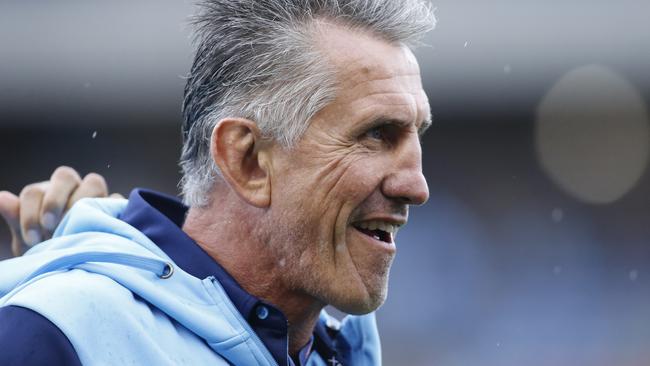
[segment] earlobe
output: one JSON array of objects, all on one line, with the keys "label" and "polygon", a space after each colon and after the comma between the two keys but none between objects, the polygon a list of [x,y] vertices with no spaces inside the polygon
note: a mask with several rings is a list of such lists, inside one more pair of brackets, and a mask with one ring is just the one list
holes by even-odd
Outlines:
[{"label": "earlobe", "polygon": [[235,192],[243,199],[253,206],[264,208],[270,206],[271,196],[270,171],[268,144],[262,137],[257,125],[252,121],[246,119],[232,118],[222,119],[215,127],[211,137],[211,152],[213,160],[219,168],[224,178]]}]

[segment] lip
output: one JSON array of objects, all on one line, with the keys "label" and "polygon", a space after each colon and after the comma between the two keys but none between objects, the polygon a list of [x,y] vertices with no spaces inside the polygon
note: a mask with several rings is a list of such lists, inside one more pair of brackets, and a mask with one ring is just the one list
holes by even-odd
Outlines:
[{"label": "lip", "polygon": [[396,252],[396,246],[394,240],[390,243],[378,240],[370,236],[365,234],[352,225],[348,226],[352,230],[353,234],[359,238],[359,240],[363,241],[367,243],[377,251],[383,252],[389,255],[394,255]]},{"label": "lip", "polygon": [[407,222],[406,218],[398,216],[368,216],[370,217],[365,217],[362,219],[356,220],[351,224],[353,225],[357,223],[372,221],[383,221],[397,226],[400,227],[404,226]]}]

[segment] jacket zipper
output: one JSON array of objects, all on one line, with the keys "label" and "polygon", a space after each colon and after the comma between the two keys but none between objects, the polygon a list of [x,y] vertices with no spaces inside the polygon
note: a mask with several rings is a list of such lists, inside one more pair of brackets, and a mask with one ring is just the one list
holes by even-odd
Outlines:
[{"label": "jacket zipper", "polygon": [[210,276],[209,278],[212,283],[218,288],[222,295],[226,300],[229,304],[231,309],[235,309],[235,316],[250,336],[250,337],[262,352],[266,359],[270,361],[271,365],[276,366],[280,366],[270,353],[259,337],[236,309],[230,298],[226,295],[221,285],[214,276]]}]

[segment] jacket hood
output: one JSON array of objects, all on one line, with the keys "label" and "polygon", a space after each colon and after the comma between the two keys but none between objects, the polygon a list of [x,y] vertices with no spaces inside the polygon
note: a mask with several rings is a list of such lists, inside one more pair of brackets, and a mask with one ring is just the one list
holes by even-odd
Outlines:
[{"label": "jacket hood", "polygon": [[79,269],[108,277],[142,298],[206,341],[211,348],[227,359],[238,360],[237,364],[247,364],[241,361],[249,358],[252,364],[272,365],[277,364],[266,348],[257,340],[261,348],[251,354],[250,347],[235,347],[240,343],[246,343],[257,338],[235,308],[218,282],[213,278],[200,279],[193,277],[174,265],[170,258],[143,234],[118,218],[128,202],[123,199],[85,199],[78,202],[64,218],[51,239],[34,247],[23,256],[0,262],[0,306],[6,304],[12,295],[41,278],[74,269]]}]

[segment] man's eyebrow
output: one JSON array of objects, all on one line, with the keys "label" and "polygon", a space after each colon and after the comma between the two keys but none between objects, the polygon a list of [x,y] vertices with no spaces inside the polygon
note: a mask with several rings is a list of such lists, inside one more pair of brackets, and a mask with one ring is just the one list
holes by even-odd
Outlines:
[{"label": "man's eyebrow", "polygon": [[418,135],[421,136],[422,136],[431,125],[432,123],[432,118],[430,114],[428,118],[423,121],[418,129]]},{"label": "man's eyebrow", "polygon": [[[410,122],[400,119],[384,117],[380,117],[371,121],[365,128],[371,128],[378,127],[384,125],[390,124],[398,126],[406,127],[412,125],[412,122]],[[422,122],[418,128],[418,135],[422,135],[432,124],[432,119],[430,116]]]}]

